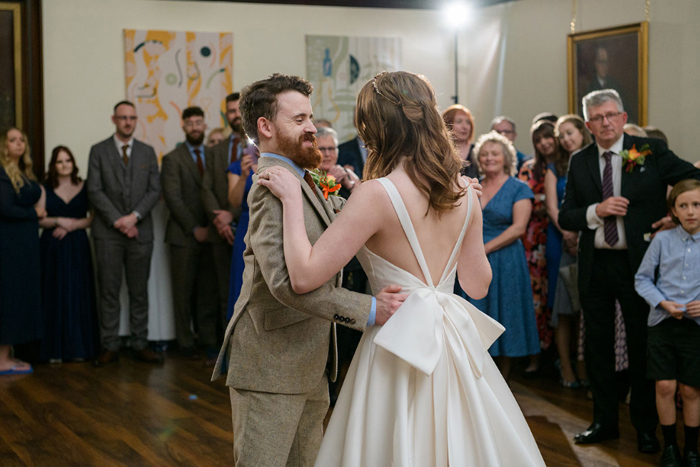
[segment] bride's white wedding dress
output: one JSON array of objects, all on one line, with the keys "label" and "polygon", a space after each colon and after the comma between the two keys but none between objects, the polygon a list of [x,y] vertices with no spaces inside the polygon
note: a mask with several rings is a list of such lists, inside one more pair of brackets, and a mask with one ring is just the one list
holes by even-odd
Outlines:
[{"label": "bride's white wedding dress", "polygon": [[505,328],[453,293],[457,259],[471,211],[471,190],[469,190],[469,207],[464,226],[440,281],[434,286],[407,210],[391,180],[379,179],[389,195],[427,283],[363,247],[357,255],[369,279],[373,293],[390,284],[400,284],[409,297],[384,326],[372,326],[366,330],[355,354],[330,421],[315,465],[319,467],[338,466],[374,467],[487,466],[545,466],[541,454],[517,403],[487,350]]}]

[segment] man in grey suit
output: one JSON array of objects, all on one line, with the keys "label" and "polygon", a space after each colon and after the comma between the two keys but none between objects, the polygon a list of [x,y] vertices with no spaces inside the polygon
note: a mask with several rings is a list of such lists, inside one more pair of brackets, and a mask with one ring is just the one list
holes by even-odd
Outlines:
[{"label": "man in grey suit", "polygon": [[225,320],[227,312],[230,271],[234,233],[231,226],[240,217],[241,209],[231,207],[228,198],[228,177],[226,171],[230,163],[240,159],[246,140],[242,126],[239,105],[240,93],[232,93],[226,97],[226,117],[232,131],[231,136],[209,150],[205,157],[205,168],[201,192],[201,196],[208,217],[214,228],[209,229],[209,239],[212,243],[220,302],[222,322],[226,325]]},{"label": "man in grey suit", "polygon": [[130,326],[133,348],[138,359],[151,363],[162,363],[163,357],[147,348],[148,306],[148,281],[153,244],[153,221],[150,212],[160,197],[160,182],[156,155],[152,147],[133,138],[137,119],[135,106],[131,102],[123,101],[115,105],[112,120],[116,128],[115,134],[92,147],[90,152],[87,184],[90,201],[96,212],[92,227],[100,292],[99,300],[102,353],[94,362],[95,366],[103,366],[117,361],[119,357],[120,339],[119,335],[120,305],[119,298],[123,273],[125,269],[129,294]]},{"label": "man in grey suit", "polygon": [[[341,288],[341,273],[316,290],[299,296],[293,291],[285,264],[283,247],[281,202],[267,189],[254,183],[249,193],[250,219],[244,255],[243,285],[224,338],[224,343],[214,370],[213,379],[222,376],[224,361],[228,362],[227,383],[229,387],[233,414],[234,462],[238,467],[311,466],[316,458],[323,434],[323,421],[329,406],[328,377],[335,381],[337,370],[336,323],[359,330],[374,324],[384,324],[406,298],[399,286],[387,286],[375,298]],[[275,74],[271,78],[254,83],[242,92],[241,105],[246,133],[254,139],[261,152],[259,170],[277,165],[299,176],[304,194],[304,217],[309,238],[314,244],[332,221],[345,200],[334,195],[327,200],[311,180],[308,170],[319,166],[322,157],[316,144],[310,95],[313,87],[303,78]]]},{"label": "man in grey suit", "polygon": [[[204,172],[205,145],[203,144],[206,127],[203,110],[198,107],[188,107],[183,111],[182,118],[186,141],[162,158],[161,180],[164,198],[170,212],[166,229],[165,242],[169,244],[176,334],[179,350],[185,357],[194,358],[197,354],[192,328],[192,318],[196,318],[198,334],[198,344],[206,348],[210,361],[216,356],[217,336],[216,332],[219,306],[212,245],[209,239],[209,221],[200,194]],[[193,303],[197,304],[193,314]]]}]

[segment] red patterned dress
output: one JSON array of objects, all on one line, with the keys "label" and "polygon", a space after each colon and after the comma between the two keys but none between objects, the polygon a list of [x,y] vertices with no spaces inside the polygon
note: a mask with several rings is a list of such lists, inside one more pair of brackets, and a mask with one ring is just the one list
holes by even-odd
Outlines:
[{"label": "red patterned dress", "polygon": [[521,238],[525,248],[527,261],[529,268],[540,345],[543,350],[549,348],[553,338],[553,330],[549,325],[551,313],[547,306],[547,295],[548,291],[547,270],[545,251],[547,229],[549,221],[546,211],[544,181],[544,169],[541,177],[535,177],[534,168],[534,158],[524,163],[517,177],[527,183],[535,195],[532,214],[525,233]]}]

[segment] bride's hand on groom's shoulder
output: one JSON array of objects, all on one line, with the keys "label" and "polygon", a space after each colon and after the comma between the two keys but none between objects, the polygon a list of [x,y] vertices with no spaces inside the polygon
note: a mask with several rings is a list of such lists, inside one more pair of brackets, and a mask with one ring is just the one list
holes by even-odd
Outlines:
[{"label": "bride's hand on groom's shoulder", "polygon": [[482,195],[482,186],[477,178],[471,178],[466,176],[462,176],[462,177],[466,182],[468,187],[470,184],[471,186],[474,190],[474,191],[479,199]]},{"label": "bride's hand on groom's shoulder", "polygon": [[401,294],[402,287],[398,285],[390,285],[383,288],[376,296],[376,308],[375,325],[384,325],[404,302],[407,298],[408,294]]},{"label": "bride's hand on groom's shoulder", "polygon": [[288,170],[281,167],[269,167],[259,173],[257,183],[268,188],[271,192],[283,202],[291,199],[295,196],[300,196],[301,188],[299,178],[295,176]]}]

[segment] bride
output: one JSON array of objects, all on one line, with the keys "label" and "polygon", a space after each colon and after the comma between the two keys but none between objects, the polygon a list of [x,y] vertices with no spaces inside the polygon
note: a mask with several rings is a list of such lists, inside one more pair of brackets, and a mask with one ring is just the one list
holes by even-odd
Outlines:
[{"label": "bride", "polygon": [[357,99],[356,121],[359,134],[368,149],[364,178],[335,221],[312,247],[305,232],[299,179],[281,167],[269,167],[256,182],[269,188],[283,203],[284,254],[293,290],[301,294],[316,289],[332,277],[357,254],[375,293],[388,284],[400,284],[409,297],[384,326],[367,327],[345,380],[316,461],[316,466],[538,466],[545,465],[524,417],[487,351],[504,328],[452,292],[457,272],[462,289],[476,300],[487,295],[492,273],[484,251],[481,208],[473,190],[459,174],[461,164],[436,105],[434,89],[424,77],[405,72],[379,74],[362,88]]}]

